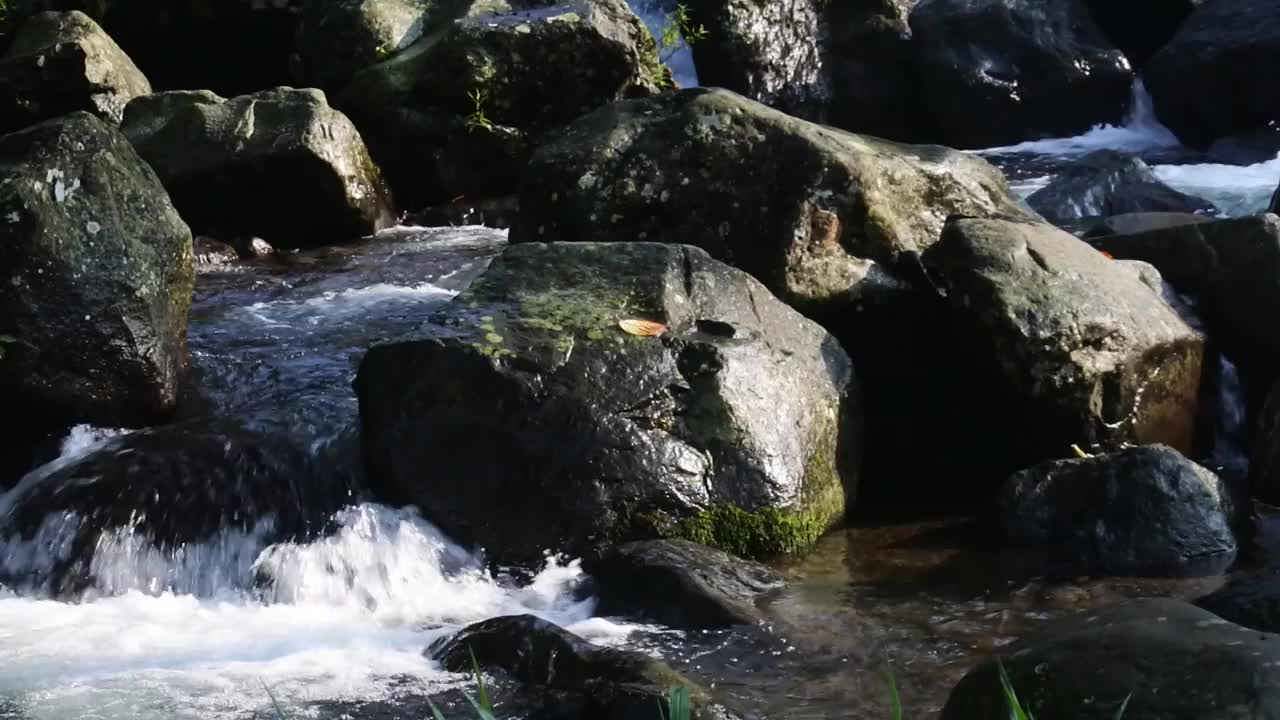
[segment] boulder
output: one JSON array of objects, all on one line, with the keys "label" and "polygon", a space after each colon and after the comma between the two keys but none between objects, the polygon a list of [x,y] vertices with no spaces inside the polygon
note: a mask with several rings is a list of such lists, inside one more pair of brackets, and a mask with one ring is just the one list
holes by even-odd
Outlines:
[{"label": "boulder", "polygon": [[439,639],[426,652],[447,670],[460,673],[472,672],[472,656],[481,670],[499,670],[523,683],[566,693],[572,698],[556,700],[557,704],[577,705],[586,701],[582,712],[571,716],[619,720],[660,715],[671,687],[684,687],[690,689],[692,718],[726,718],[733,717],[703,689],[682,676],[663,662],[642,653],[597,646],[547,621],[531,615],[497,617],[470,625],[452,637]]},{"label": "boulder", "polygon": [[86,112],[76,112],[0,138],[0,278],[0,406],[24,409],[24,428],[35,431],[84,422],[113,427],[150,423],[163,419],[173,410],[185,361],[186,327],[194,280],[191,233],[174,209],[155,174],[116,129]]},{"label": "boulder", "polygon": [[1144,81],[1152,96],[1158,116],[1185,144],[1202,148],[1223,137],[1258,130],[1280,117],[1280,5],[1270,0],[1234,0],[1230,2],[1204,2],[1189,17],[1170,41],[1150,59],[1144,71]]},{"label": "boulder", "polygon": [[1124,720],[1235,720],[1242,717],[1268,718],[1280,715],[1280,677],[1272,670],[1280,658],[1280,637],[1248,630],[1179,600],[1153,599],[1132,602],[1099,611],[1085,611],[1052,622],[970,671],[952,691],[941,714],[941,720],[1000,720],[1010,717],[997,666],[1002,665],[1025,710],[1038,720],[1113,720],[1128,697]]},{"label": "boulder", "polygon": [[393,202],[354,125],[343,114],[330,107],[323,92],[312,89],[278,88],[226,100],[206,91],[160,93],[135,100],[127,106],[122,129],[160,177],[179,211],[196,233],[231,239],[257,236],[280,248],[312,247],[354,240],[395,224]]},{"label": "boulder", "polygon": [[1193,448],[1204,348],[1204,338],[1178,316],[1132,269],[1121,267],[1070,234],[1045,224],[955,217],[943,231],[941,241],[924,253],[924,263],[948,300],[960,340],[950,353],[954,361],[977,372],[964,380],[971,423],[982,427],[986,438],[1017,437],[1019,442],[981,448],[996,468],[1009,472],[1049,459],[1069,456],[1072,444],[1101,451],[1118,449],[1125,444],[1166,444],[1185,453]]},{"label": "boulder", "polygon": [[408,47],[424,34],[432,10],[440,11],[449,3],[437,0],[308,0],[302,5],[296,38],[297,58],[293,72],[298,82],[337,91],[358,71],[373,65]]},{"label": "boulder", "polygon": [[1054,559],[1065,561],[1073,574],[1182,575],[1226,568],[1237,553],[1236,531],[1246,543],[1251,535],[1250,504],[1246,488],[1230,489],[1214,474],[1166,446],[1138,446],[1094,457],[1050,461],[1013,474],[1000,493],[1000,523],[1004,538],[1017,544],[1047,548]]},{"label": "boulder", "polygon": [[1280,572],[1273,568],[1235,574],[1216,590],[1196,600],[1194,604],[1232,623],[1267,633],[1280,632]]},{"label": "boulder", "polygon": [[659,540],[628,543],[614,547],[600,558],[589,561],[583,568],[596,580],[597,614],[636,616],[672,627],[699,629],[761,623],[764,618],[757,604],[762,597],[783,587],[782,577],[764,565],[735,557],[725,552],[684,540]]},{"label": "boulder", "polygon": [[1111,42],[1120,49],[1135,67],[1141,68],[1151,56],[1170,40],[1181,25],[1204,0],[1167,0],[1157,3],[1145,2],[1141,0],[1085,0],[1085,4],[1091,17]]},{"label": "boulder", "polygon": [[1212,222],[1213,217],[1182,212],[1137,212],[1113,215],[1098,222],[1085,230],[1081,237],[1090,240],[1116,235],[1126,235],[1178,227],[1184,225]]},{"label": "boulder", "polygon": [[412,210],[462,196],[474,200],[514,193],[529,155],[544,138],[583,113],[627,95],[654,93],[659,72],[655,42],[643,22],[631,12],[623,0],[573,0],[559,5],[497,15],[478,13],[454,22],[448,29],[426,36],[407,49],[359,73],[335,99],[368,138],[375,157],[386,170],[397,195]]},{"label": "boulder", "polygon": [[1151,263],[1174,288],[1196,298],[1203,319],[1215,340],[1221,341],[1225,353],[1237,361],[1244,375],[1260,387],[1268,387],[1280,365],[1280,335],[1265,314],[1258,313],[1255,309],[1280,303],[1280,287],[1275,280],[1280,271],[1280,219],[1273,214],[1175,226],[1127,235],[1116,235],[1092,240],[1096,246],[1118,258],[1138,259]]},{"label": "boulder", "polygon": [[981,158],[936,146],[912,146],[851,134],[796,119],[725,90],[699,88],[647,99],[620,102],[583,117],[533,155],[522,185],[519,216],[511,232],[511,242],[661,240],[695,245],[755,276],[786,302],[807,309],[828,304],[852,305],[859,286],[888,280],[878,265],[907,252],[920,252],[936,241],[946,218],[951,214],[1038,217],[1012,197],[1002,173]]},{"label": "boulder", "polygon": [[113,40],[86,14],[74,12],[46,12],[35,15],[23,23],[8,50],[0,59],[0,134],[75,111],[88,111],[113,124],[119,124],[126,104],[131,98],[150,93],[151,87],[147,79]]},{"label": "boulder", "polygon": [[1280,154],[1280,119],[1269,122],[1265,127],[1258,128],[1239,135],[1233,135],[1215,140],[1208,148],[1205,161],[1210,163],[1246,166],[1275,160]]},{"label": "boulder", "polygon": [[1261,408],[1257,414],[1256,424],[1249,461],[1249,482],[1253,495],[1267,504],[1280,505],[1280,381],[1271,384]]},{"label": "boulder", "polygon": [[1141,158],[1110,150],[1102,150],[1091,153],[1065,169],[1046,186],[1027,197],[1027,203],[1049,221],[1058,225],[1070,225],[1120,214],[1151,212],[1216,214],[1216,208],[1207,200],[1182,193],[1161,182]]},{"label": "boulder", "polygon": [[[118,576],[94,563],[97,550],[139,540],[138,553],[151,546],[166,554],[181,555],[186,545],[207,541],[229,532],[261,535],[263,542],[313,537],[349,497],[339,478],[313,466],[305,452],[285,439],[254,434],[229,424],[196,421],[133,432],[113,438],[86,455],[57,461],[30,473],[9,493],[0,497],[0,524],[7,539],[32,542],[33,552],[11,554],[0,566],[0,581],[71,598],[91,588],[109,594],[134,589],[153,591],[168,589],[189,592],[219,590],[218,580],[252,582],[246,562],[244,578],[202,578]],[[200,586],[167,586],[184,580]]]},{"label": "boulder", "polygon": [[[546,548],[579,556],[614,543],[665,536],[683,537],[751,558],[804,550],[843,516],[847,499],[856,490],[860,415],[858,385],[846,355],[834,338],[778,301],[752,277],[713,260],[698,248],[654,243],[536,243],[510,247],[431,324],[418,333],[368,350],[355,380],[370,489],[392,502],[413,504],[451,536],[511,562],[540,563]],[[660,336],[627,332],[622,321],[661,322]]]},{"label": "boulder", "polygon": [[848,130],[896,140],[919,142],[928,138],[924,97],[918,90],[919,82],[908,17],[917,0],[847,0],[843,2],[826,3],[827,46],[826,53],[831,85],[831,109],[827,117],[831,124]]},{"label": "boulder", "polygon": [[700,85],[725,88],[790,114],[809,119],[824,120],[832,95],[831,78],[825,55],[830,27],[824,16],[826,4],[818,0],[778,0],[774,2],[757,2],[753,0],[690,0],[688,5],[693,23],[705,26],[708,35],[691,46]]},{"label": "boulder", "polygon": [[921,89],[934,123],[932,139],[952,147],[975,148],[1012,144],[1028,139],[1077,135],[1100,123],[1121,123],[1130,98],[1133,74],[1127,59],[1104,37],[1079,0],[1036,2],[1028,0],[920,0],[909,19],[921,80]]}]

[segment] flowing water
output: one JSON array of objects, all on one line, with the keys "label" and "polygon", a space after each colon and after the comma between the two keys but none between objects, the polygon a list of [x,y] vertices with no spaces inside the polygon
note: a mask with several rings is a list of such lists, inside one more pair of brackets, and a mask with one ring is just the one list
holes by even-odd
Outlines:
[{"label": "flowing water", "polygon": [[[52,598],[39,583],[25,583],[60,552],[59,517],[36,539],[12,537],[0,525],[0,604],[0,718],[244,718],[269,715],[268,687],[296,718],[424,718],[423,697],[456,687],[467,679],[444,672],[422,653],[431,641],[474,621],[503,614],[532,612],[597,642],[632,647],[662,656],[760,718],[887,718],[883,668],[893,666],[909,716],[925,717],[939,710],[951,685],[980,658],[1055,614],[1148,594],[1192,597],[1217,587],[1222,577],[1157,580],[1045,577],[1038,557],[997,549],[980,523],[968,518],[857,518],[847,530],[831,534],[805,559],[779,567],[793,582],[771,605],[772,626],[748,630],[684,633],[598,616],[574,558],[550,558],[537,574],[494,571],[479,555],[452,542],[416,512],[369,503],[356,493],[332,519],[332,532],[295,542],[274,541],[256,529],[224,531],[202,543],[161,551],[126,529],[103,534],[92,553],[95,584],[76,598]],[[185,402],[191,416],[233,417],[252,430],[283,434],[360,482],[352,446],[357,407],[351,385],[360,356],[369,345],[410,330],[474,279],[506,242],[504,231],[472,228],[398,228],[355,246],[285,255],[276,260],[202,271],[189,327],[194,387]],[[1138,103],[1127,126],[985,152],[1027,191],[1074,157],[1105,146],[1136,151],[1155,162],[1158,174],[1178,187],[1210,196],[1232,214],[1258,211],[1280,178],[1280,160],[1249,167],[1197,164]],[[1239,464],[1239,389],[1231,362],[1223,360],[1217,462]],[[120,430],[77,427],[64,442],[60,465],[121,440]],[[22,484],[0,499],[0,515],[24,492]],[[519,717],[520,706],[508,701],[503,716]]]}]

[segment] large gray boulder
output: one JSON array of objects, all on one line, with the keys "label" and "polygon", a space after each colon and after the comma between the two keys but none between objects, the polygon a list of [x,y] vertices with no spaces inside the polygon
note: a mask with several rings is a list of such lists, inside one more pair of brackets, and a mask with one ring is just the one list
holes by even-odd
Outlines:
[{"label": "large gray boulder", "polygon": [[1216,214],[1216,207],[1207,200],[1182,193],[1161,182],[1141,158],[1112,150],[1100,150],[1085,156],[1052,179],[1049,184],[1029,196],[1026,202],[1049,221],[1060,226],[1077,225],[1086,221],[1122,214],[1151,212]]},{"label": "large gray boulder", "polygon": [[1013,688],[1027,711],[1038,720],[1113,720],[1126,700],[1123,720],[1237,720],[1241,718],[1274,718],[1280,716],[1280,678],[1273,669],[1280,660],[1280,637],[1249,630],[1182,601],[1167,599],[1135,601],[1103,610],[1082,612],[1054,621],[1003,650],[1000,658],[989,659],[968,673],[953,690],[941,714],[941,720],[1004,720],[1010,717],[997,666],[1003,664]]},{"label": "large gray boulder", "polygon": [[977,148],[1011,144],[1038,137],[1076,135],[1101,122],[1120,123],[1129,102],[1133,73],[1127,59],[1103,35],[1079,0],[921,0],[911,12],[910,23],[926,109],[933,121],[932,139],[954,147]]},{"label": "large gray boulder", "polygon": [[1217,139],[1261,129],[1280,117],[1280,5],[1270,0],[1215,1],[1202,3],[1180,27],[1177,33],[1148,63],[1144,70],[1144,81],[1152,96],[1158,117],[1185,143],[1197,147],[1207,147]]},{"label": "large gray boulder", "polygon": [[335,104],[349,114],[368,139],[375,158],[386,169],[394,190],[406,205],[414,209],[464,196],[473,201],[512,193],[518,185],[527,158],[540,141],[581,114],[625,96],[656,92],[660,74],[655,42],[642,21],[631,12],[624,0],[573,0],[556,6],[495,14],[475,12],[422,39],[385,61],[356,74],[345,90],[335,96]]},{"label": "large gray boulder", "polygon": [[28,430],[79,422],[108,426],[144,424],[162,420],[173,410],[185,361],[186,324],[194,280],[191,233],[174,209],[156,176],[119,131],[86,112],[76,112],[0,138],[0,278],[0,405],[23,409],[23,427]]},{"label": "large gray boulder", "polygon": [[1003,536],[1014,543],[1046,548],[1056,562],[1061,561],[1072,572],[1081,574],[1178,575],[1226,567],[1237,555],[1237,531],[1244,542],[1249,540],[1251,502],[1244,488],[1231,489],[1213,473],[1165,446],[1139,446],[1093,457],[1050,461],[1013,474],[1005,484],[1000,494],[1000,519]]},{"label": "large gray boulder", "polygon": [[16,34],[8,50],[0,60],[0,134],[74,111],[88,111],[114,124],[119,124],[125,106],[130,99],[152,92],[150,83],[124,52],[93,19],[78,11],[40,13],[26,20]]},{"label": "large gray boulder", "polygon": [[200,234],[228,238],[259,237],[280,248],[311,247],[354,240],[395,224],[392,199],[355,126],[341,113],[329,106],[322,91],[311,89],[277,88],[227,100],[205,91],[160,93],[137,99],[127,106],[122,128],[142,156],[154,167],[184,219]]},{"label": "large gray boulder", "polygon": [[297,58],[293,71],[299,82],[331,90],[338,90],[358,71],[375,64],[408,47],[425,33],[429,12],[450,4],[441,0],[309,0],[303,4],[299,19],[296,42]]},{"label": "large gray boulder", "polygon": [[[495,557],[536,564],[546,549],[582,554],[619,542],[665,536],[682,537],[752,558],[805,550],[841,517],[856,488],[861,414],[858,385],[848,359],[834,338],[778,301],[754,278],[713,260],[696,247],[650,243],[533,243],[510,247],[422,333],[370,348],[356,378],[369,487],[388,501],[415,505],[453,537],[482,546]],[[631,335],[619,323],[636,319],[664,323],[662,336]]]},{"label": "large gray boulder", "polygon": [[1012,471],[1048,459],[1069,456],[1072,444],[1102,450],[1118,449],[1124,444],[1166,444],[1184,453],[1192,450],[1205,342],[1133,269],[1122,267],[1074,236],[1046,224],[957,217],[948,223],[940,242],[924,253],[924,263],[948,300],[959,336],[951,354],[954,363],[967,364],[976,375],[956,380],[971,392],[966,410],[988,438],[1019,438],[1016,443],[994,443],[980,451]]}]

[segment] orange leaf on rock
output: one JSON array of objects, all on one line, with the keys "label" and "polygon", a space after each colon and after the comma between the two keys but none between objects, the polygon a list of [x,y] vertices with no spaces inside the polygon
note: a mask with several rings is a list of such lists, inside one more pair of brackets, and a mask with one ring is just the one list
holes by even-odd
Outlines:
[{"label": "orange leaf on rock", "polygon": [[632,335],[654,337],[662,335],[667,329],[666,325],[658,322],[636,319],[624,319],[619,321],[619,326],[626,332]]},{"label": "orange leaf on rock", "polygon": [[1102,255],[1103,255],[1109,259],[1114,259],[1114,256],[1110,253],[1106,251],[1100,251]]}]

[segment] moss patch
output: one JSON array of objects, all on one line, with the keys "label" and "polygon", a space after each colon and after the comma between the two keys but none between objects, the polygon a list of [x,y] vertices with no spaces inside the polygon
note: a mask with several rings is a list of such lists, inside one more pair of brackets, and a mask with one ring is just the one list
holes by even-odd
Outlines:
[{"label": "moss patch", "polygon": [[758,560],[801,552],[812,546],[826,530],[827,522],[816,514],[792,513],[769,507],[752,513],[729,504],[718,504],[691,517],[676,521],[666,517],[650,519],[660,537],[685,539],[722,550],[745,558]]}]

